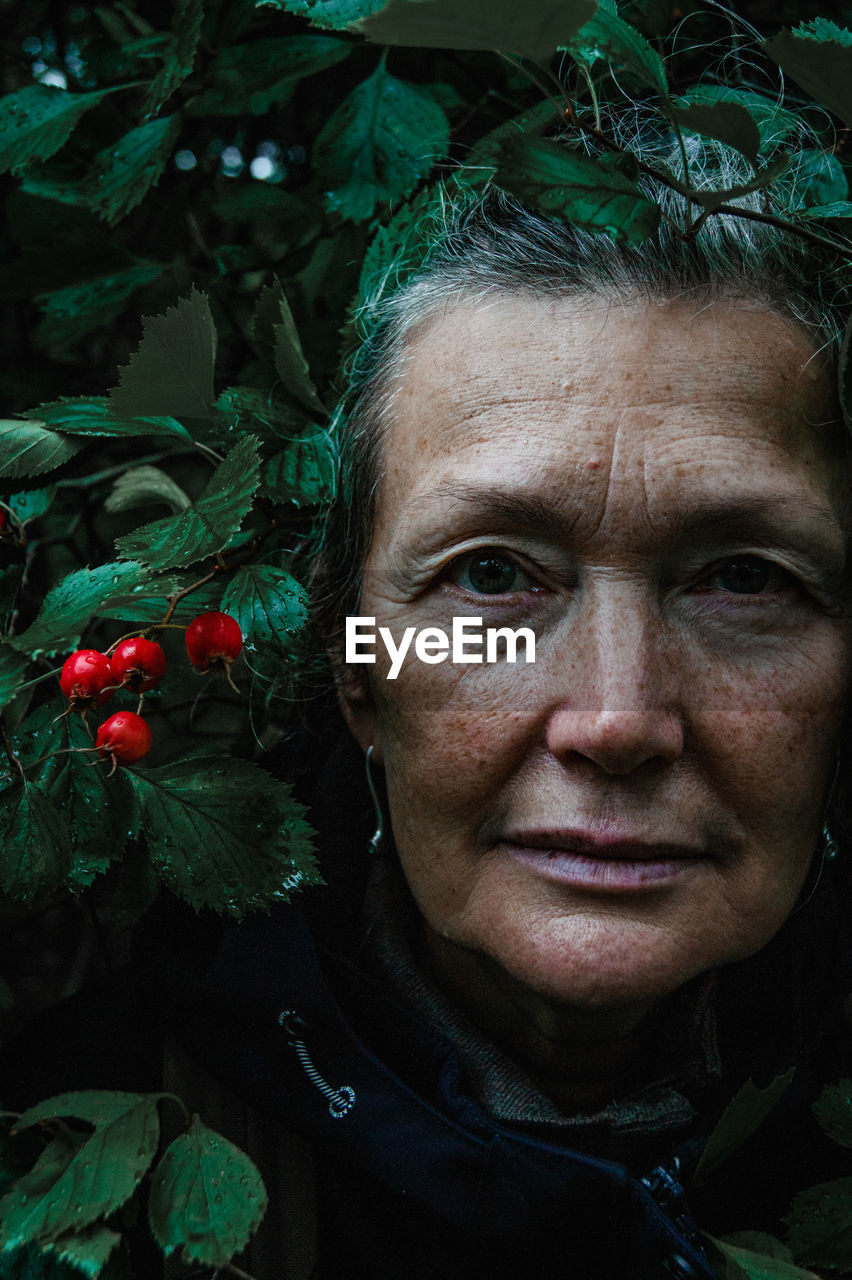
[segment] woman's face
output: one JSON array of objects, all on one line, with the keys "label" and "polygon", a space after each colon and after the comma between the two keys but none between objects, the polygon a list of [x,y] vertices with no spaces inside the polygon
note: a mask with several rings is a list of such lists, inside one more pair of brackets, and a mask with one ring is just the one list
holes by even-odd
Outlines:
[{"label": "woman's face", "polygon": [[394,680],[384,643],[376,646],[376,665],[349,668],[344,708],[358,739],[385,767],[394,840],[430,946],[477,958],[547,999],[592,1010],[664,995],[701,971],[753,954],[770,939],[793,908],[816,848],[847,696],[851,645],[845,616],[846,484],[830,381],[801,332],[771,312],[741,303],[544,303],[510,296],[481,307],[461,303],[429,324],[411,344],[391,413],[360,612],[401,640],[405,628],[435,626],[451,634],[453,617],[481,618],[484,627],[530,627],[536,636],[535,661],[481,663],[425,663],[410,650]]}]

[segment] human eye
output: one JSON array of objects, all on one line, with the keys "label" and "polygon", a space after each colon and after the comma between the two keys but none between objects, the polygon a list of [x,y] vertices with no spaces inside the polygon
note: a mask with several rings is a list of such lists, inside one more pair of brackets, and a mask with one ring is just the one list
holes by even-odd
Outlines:
[{"label": "human eye", "polygon": [[738,555],[718,563],[697,583],[695,589],[701,593],[718,592],[743,596],[768,595],[795,588],[798,582],[792,573],[771,561],[755,555]]},{"label": "human eye", "polygon": [[536,584],[531,577],[510,554],[497,547],[485,547],[462,555],[454,559],[447,568],[444,578],[468,592],[478,595],[505,595],[536,589]]}]

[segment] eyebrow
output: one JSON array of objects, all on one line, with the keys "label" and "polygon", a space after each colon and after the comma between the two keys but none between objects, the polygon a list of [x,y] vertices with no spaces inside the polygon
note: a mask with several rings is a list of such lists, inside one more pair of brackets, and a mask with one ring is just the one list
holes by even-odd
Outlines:
[{"label": "eyebrow", "polygon": [[[666,535],[692,545],[708,538],[720,541],[749,539],[759,543],[779,543],[827,557],[835,573],[844,572],[848,531],[834,513],[806,496],[749,494],[724,500],[701,494],[688,506],[679,504],[657,514],[655,524],[665,523]],[[465,508],[461,528],[467,528],[472,521],[485,525],[483,532],[504,527],[569,543],[581,516],[554,509],[553,505],[539,496],[521,491],[455,483],[430,490],[412,500],[412,507],[442,505],[449,499]],[[842,562],[838,556],[838,539],[841,544]]]}]

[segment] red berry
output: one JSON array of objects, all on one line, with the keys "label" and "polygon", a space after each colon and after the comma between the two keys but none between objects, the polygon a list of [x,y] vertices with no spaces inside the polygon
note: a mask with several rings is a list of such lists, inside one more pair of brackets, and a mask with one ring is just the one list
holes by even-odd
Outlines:
[{"label": "red berry", "polygon": [[166,669],[166,658],[163,650],[159,644],[141,637],[136,637],[122,641],[118,644],[111,658],[111,666],[114,684],[130,688],[133,692],[140,693],[153,688],[161,681]]},{"label": "red berry", "polygon": [[185,636],[187,651],[191,662],[196,669],[206,672],[217,660],[229,666],[238,655],[243,645],[243,638],[239,624],[232,616],[214,611],[199,615],[187,626]]},{"label": "red berry", "polygon": [[100,705],[109,699],[112,694],[112,688],[106,688],[114,683],[109,659],[101,652],[91,649],[80,649],[71,654],[64,664],[60,676],[60,687],[73,706],[96,704]]},{"label": "red berry", "polygon": [[126,764],[134,763],[147,754],[151,747],[152,737],[151,729],[143,718],[134,712],[124,710],[116,713],[110,717],[99,726],[96,737],[96,746],[104,758],[111,756],[114,763],[119,762]]}]

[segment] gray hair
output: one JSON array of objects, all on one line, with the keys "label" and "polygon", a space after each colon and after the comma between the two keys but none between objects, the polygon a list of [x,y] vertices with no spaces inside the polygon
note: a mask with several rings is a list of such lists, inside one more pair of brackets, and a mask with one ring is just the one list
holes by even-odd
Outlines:
[{"label": "gray hair", "polygon": [[[429,247],[414,269],[404,255],[376,279],[359,316],[364,339],[352,362],[350,382],[334,418],[339,460],[337,496],[326,517],[313,585],[316,625],[332,645],[346,615],[358,613],[362,568],[370,547],[383,433],[389,422],[393,388],[401,373],[405,351],[420,328],[442,310],[461,301],[476,304],[506,293],[541,299],[604,298],[622,302],[693,296],[698,300],[723,297],[760,303],[806,328],[816,350],[830,360],[836,356],[849,306],[849,269],[846,260],[779,228],[726,215],[711,216],[693,240],[682,236],[686,199],[651,179],[643,178],[645,193],[662,205],[664,217],[657,236],[637,246],[590,233],[529,210],[493,185],[483,194],[443,189],[419,238]],[[746,182],[752,173],[738,153],[694,137],[686,139],[693,188],[725,189]],[[645,129],[645,138],[622,135],[623,145],[651,165],[674,167],[671,138]],[[797,167],[795,162],[777,186],[783,207],[797,208]],[[758,192],[739,198],[736,203],[756,211],[763,210],[765,195]]]}]

